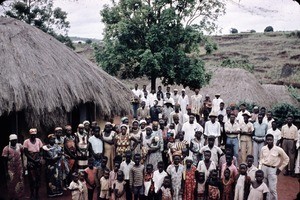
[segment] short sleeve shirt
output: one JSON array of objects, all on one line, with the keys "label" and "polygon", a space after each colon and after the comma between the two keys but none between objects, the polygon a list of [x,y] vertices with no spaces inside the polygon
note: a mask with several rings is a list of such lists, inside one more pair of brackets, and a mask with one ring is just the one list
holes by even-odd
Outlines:
[{"label": "short sleeve shirt", "polygon": [[29,152],[40,152],[40,148],[44,147],[43,146],[43,145],[42,141],[38,138],[34,139],[37,141],[33,144],[34,143],[31,143],[30,139],[26,139],[24,142],[23,147],[28,149]]}]

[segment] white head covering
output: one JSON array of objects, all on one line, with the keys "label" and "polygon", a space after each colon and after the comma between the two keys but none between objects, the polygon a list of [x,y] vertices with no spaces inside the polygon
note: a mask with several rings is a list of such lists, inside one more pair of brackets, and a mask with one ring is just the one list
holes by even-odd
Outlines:
[{"label": "white head covering", "polygon": [[11,134],[9,137],[10,142],[11,140],[15,140],[18,139],[17,135],[15,134]]}]

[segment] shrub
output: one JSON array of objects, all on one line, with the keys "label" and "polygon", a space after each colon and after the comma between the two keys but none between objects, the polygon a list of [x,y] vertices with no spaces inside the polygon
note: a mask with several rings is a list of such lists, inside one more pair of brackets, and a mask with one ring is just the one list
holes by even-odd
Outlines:
[{"label": "shrub", "polygon": [[276,119],[278,123],[279,126],[282,126],[285,122],[286,119],[288,115],[293,115],[295,120],[299,120],[300,118],[300,113],[298,109],[292,105],[285,103],[279,103],[281,104],[277,104],[274,106],[273,107],[271,111],[272,111],[274,119]]},{"label": "shrub", "polygon": [[231,28],[230,31],[231,34],[234,34],[238,33],[238,30],[235,28]]},{"label": "shrub", "polygon": [[255,33],[257,32],[253,29],[249,31],[251,32],[249,33]]},{"label": "shrub", "polygon": [[87,44],[91,44],[92,42],[92,40],[90,39],[88,39],[84,42]]},{"label": "shrub", "polygon": [[252,113],[253,109],[256,105],[255,103],[251,102],[243,101],[239,101],[237,105],[238,107],[239,108],[241,104],[245,104],[246,106],[246,110],[247,110]]},{"label": "shrub", "polygon": [[274,32],[274,30],[272,26],[267,26],[264,30],[264,32]]},{"label": "shrub", "polygon": [[222,67],[235,68],[239,68],[244,69],[252,73],[254,70],[254,65],[250,63],[248,59],[246,59],[236,60],[228,58],[224,60],[223,60],[221,64]]}]

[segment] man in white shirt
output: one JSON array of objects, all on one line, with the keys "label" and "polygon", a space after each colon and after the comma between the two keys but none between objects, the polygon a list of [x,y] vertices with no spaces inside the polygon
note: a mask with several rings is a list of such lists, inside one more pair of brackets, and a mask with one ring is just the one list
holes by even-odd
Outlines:
[{"label": "man in white shirt", "polygon": [[245,121],[244,120],[243,114],[251,115],[249,111],[247,109],[246,111],[246,106],[243,102],[240,106],[240,111],[237,116],[236,121],[240,124]]},{"label": "man in white shirt", "polygon": [[95,167],[99,167],[101,163],[101,159],[103,151],[103,143],[101,139],[100,138],[100,128],[99,126],[95,126],[94,128],[93,126],[92,132],[94,135],[89,138],[88,141],[90,143],[89,148],[89,150],[95,161],[94,164]]},{"label": "man in white shirt", "polygon": [[184,115],[187,111],[186,109],[189,104],[189,99],[187,95],[185,93],[185,89],[182,89],[182,93],[179,97],[178,102],[180,105],[181,111]]},{"label": "man in white shirt", "polygon": [[211,151],[211,156],[210,160],[214,162],[217,166],[219,162],[219,158],[223,155],[223,151],[217,146],[213,144],[215,144],[215,137],[213,136],[209,136],[208,139],[208,144],[201,148],[200,150],[200,154],[202,154],[206,151],[208,150]]},{"label": "man in white shirt", "polygon": [[173,107],[175,104],[174,100],[171,96],[171,93],[167,92],[165,95],[164,103],[168,102],[172,104]]},{"label": "man in white shirt", "polygon": [[226,143],[227,144],[231,144],[233,146],[234,154],[235,157],[238,158],[239,144],[238,135],[239,137],[240,132],[240,128],[239,124],[235,121],[235,114],[233,113],[230,114],[230,119],[229,121],[225,123],[225,132],[227,136]]},{"label": "man in white shirt", "polygon": [[199,93],[200,90],[199,89],[195,89],[195,94],[191,96],[191,111],[195,116],[198,123],[200,120],[200,111],[202,104],[202,95],[200,94]]},{"label": "man in white shirt", "polygon": [[215,97],[212,101],[212,111],[217,112],[220,110],[220,103],[224,101],[220,98],[220,94],[218,93],[214,95],[216,96]]},{"label": "man in white shirt", "polygon": [[220,104],[220,109],[217,114],[219,117],[219,115],[223,115],[223,118],[226,114],[225,104],[226,103],[222,102]]},{"label": "man in white shirt", "polygon": [[269,130],[268,128],[267,134],[272,134],[274,137],[274,144],[277,146],[279,146],[282,136],[281,138],[281,131],[277,128],[277,124],[276,121],[272,121],[272,125],[270,126],[272,126]]},{"label": "man in white shirt", "polygon": [[246,160],[248,161],[246,161],[248,169],[247,167],[247,177],[248,175],[251,179],[251,181],[255,181],[255,172],[259,169],[253,165],[254,161],[254,159],[253,155],[247,155]]},{"label": "man in white shirt", "polygon": [[178,104],[179,97],[180,95],[178,93],[178,89],[174,89],[173,92],[174,92],[171,97],[175,100],[174,101],[175,105]]},{"label": "man in white shirt", "polygon": [[[272,114],[271,110],[270,112],[269,110],[266,115],[263,119],[263,123],[267,124],[268,125],[268,129],[272,128],[272,123],[274,120]],[[274,139],[275,141],[275,138]]]},{"label": "man in white shirt", "polygon": [[151,92],[152,93],[148,94],[149,106],[152,107],[154,105],[154,101],[157,100],[157,96],[155,92],[155,90],[151,90]]},{"label": "man in white shirt", "polygon": [[134,89],[132,89],[132,91],[134,95],[131,102],[132,103],[133,111],[133,117],[136,118],[137,118],[137,110],[139,106],[139,102],[141,97],[143,96],[143,92],[139,89],[138,90],[138,85],[136,82]]},{"label": "man in white shirt", "polygon": [[203,131],[203,127],[199,124],[196,122],[195,121],[195,117],[192,113],[189,117],[189,121],[183,124],[182,128],[182,132],[183,131],[185,132],[184,136],[184,140],[186,140],[189,145],[192,138],[193,140],[196,131],[204,132]]},{"label": "man in white shirt", "polygon": [[220,123],[217,121],[216,120],[217,116],[216,113],[212,112],[209,115],[210,121],[207,121],[205,124],[204,134],[205,138],[209,137],[210,136],[214,136],[216,138],[215,141],[215,145],[218,146],[220,142],[219,142],[221,134],[221,130]]}]

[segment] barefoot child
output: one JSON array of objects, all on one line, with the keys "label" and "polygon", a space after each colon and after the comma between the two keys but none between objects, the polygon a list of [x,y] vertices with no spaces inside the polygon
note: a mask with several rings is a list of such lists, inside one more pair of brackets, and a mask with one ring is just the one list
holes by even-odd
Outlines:
[{"label": "barefoot child", "polygon": [[155,170],[153,174],[154,190],[154,199],[160,199],[160,196],[159,191],[163,184],[164,178],[165,177],[169,175],[164,171],[164,164],[161,160],[160,162],[158,162],[157,166],[158,170]]},{"label": "barefoot child", "polygon": [[212,170],[208,179],[206,182],[205,187],[205,199],[210,200],[218,200],[222,198],[223,188],[223,187],[222,183],[218,177],[218,171],[216,170]]},{"label": "barefoot child", "polygon": [[144,173],[144,165],[140,164],[141,160],[141,155],[139,154],[135,154],[134,157],[134,161],[135,163],[133,167],[131,168],[130,173],[130,187],[134,194],[134,199],[136,200],[140,198],[144,195],[143,189]]},{"label": "barefoot child", "polygon": [[126,200],[126,196],[125,187],[126,182],[124,180],[124,175],[122,171],[118,171],[117,174],[117,179],[114,184],[113,187],[114,194],[115,198],[115,200]]},{"label": "barefoot child", "polygon": [[257,170],[255,174],[256,181],[253,181],[251,186],[250,187],[250,193],[248,197],[248,200],[266,200],[267,198],[267,194],[269,191],[268,187],[267,186],[263,181],[264,177],[264,172],[261,170]]},{"label": "barefoot child", "polygon": [[173,156],[173,160],[174,160],[173,164],[169,165],[166,171],[170,175],[172,184],[173,195],[173,200],[181,200],[182,198],[183,189],[182,184],[182,180],[184,169],[184,167],[181,163],[180,165],[181,158],[180,154],[175,153]]},{"label": "barefoot child", "polygon": [[85,176],[84,172],[79,172],[79,178],[78,182],[79,182],[81,183],[83,187],[83,191],[81,200],[90,200],[88,197],[88,190],[85,178]]},{"label": "barefoot child", "polygon": [[146,171],[144,175],[144,191],[145,199],[153,199],[154,192],[153,177],[153,165],[151,164],[147,164],[146,169]]},{"label": "barefoot child", "polygon": [[163,185],[160,190],[161,190],[161,200],[173,200],[173,192],[171,184],[171,180],[169,176],[167,176],[164,178]]},{"label": "barefoot child", "polygon": [[84,170],[84,174],[86,185],[88,192],[88,200],[93,200],[93,196],[94,190],[96,186],[95,177],[96,177],[97,169],[98,168],[94,167],[94,160],[93,158],[89,158],[88,161],[88,167]]}]

